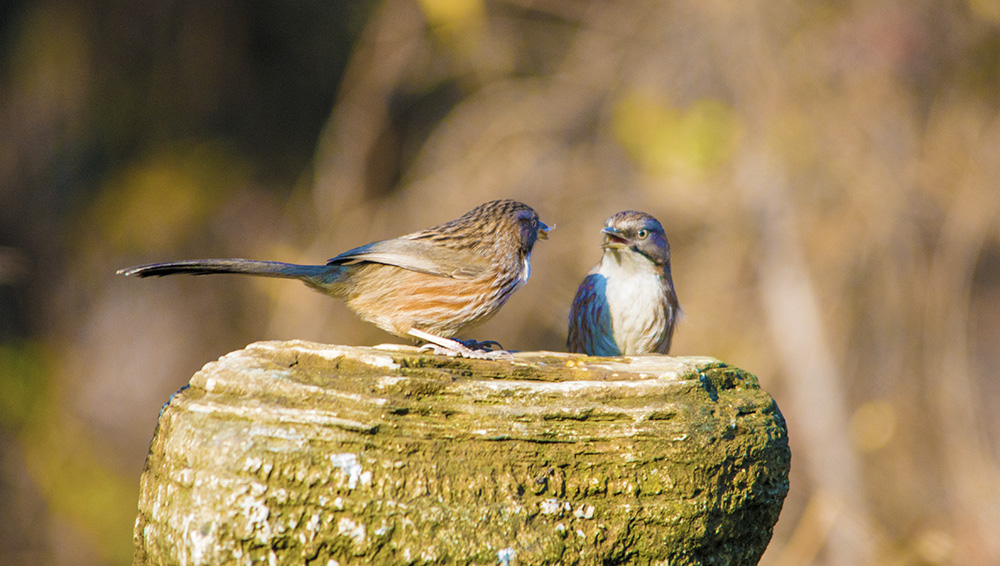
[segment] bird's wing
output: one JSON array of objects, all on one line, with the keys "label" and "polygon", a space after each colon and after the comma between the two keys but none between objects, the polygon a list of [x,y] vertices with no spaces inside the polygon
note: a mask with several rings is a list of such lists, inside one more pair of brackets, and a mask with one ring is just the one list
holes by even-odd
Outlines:
[{"label": "bird's wing", "polygon": [[428,241],[401,238],[375,242],[347,251],[329,260],[327,265],[346,265],[367,262],[391,265],[418,272],[458,279],[472,279],[485,272],[490,264],[486,259],[468,250],[446,248]]},{"label": "bird's wing", "polygon": [[591,273],[583,281],[579,287],[571,307],[567,345],[571,352],[602,356],[620,356],[621,352],[614,338],[610,310],[606,298],[606,279],[602,274]]}]

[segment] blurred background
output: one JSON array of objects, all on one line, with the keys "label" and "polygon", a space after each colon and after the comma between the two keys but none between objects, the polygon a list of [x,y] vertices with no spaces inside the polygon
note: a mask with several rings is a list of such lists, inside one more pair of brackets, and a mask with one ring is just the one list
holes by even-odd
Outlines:
[{"label": "blurred background", "polygon": [[674,277],[685,313],[672,354],[714,356],[755,373],[786,414],[793,452],[792,487],[763,565],[987,565],[1000,563],[1000,242],[1000,3],[995,0],[603,1],[537,0],[261,1],[10,0],[0,5],[0,564],[129,565],[139,480],[159,407],[203,365],[254,340],[302,339],[364,346],[399,340],[359,321],[345,306],[294,282],[228,277],[134,280],[114,276],[121,266],[181,258],[238,257],[319,263],[353,246],[439,224],[495,197],[525,200],[558,229],[535,249],[531,281],[474,337],[495,339],[512,349],[564,349],[566,317],[576,286],[600,255],[600,227],[620,209],[643,209],[662,220],[672,244]]}]

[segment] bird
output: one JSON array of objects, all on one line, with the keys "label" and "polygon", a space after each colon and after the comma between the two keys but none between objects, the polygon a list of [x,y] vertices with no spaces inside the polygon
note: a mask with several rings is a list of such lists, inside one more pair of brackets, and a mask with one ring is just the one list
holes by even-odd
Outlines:
[{"label": "bird", "polygon": [[567,346],[570,352],[598,356],[626,356],[669,352],[676,323],[682,315],[671,274],[670,249],[663,227],[657,219],[646,213],[627,209],[608,218],[603,230],[603,254],[600,261],[588,274],[578,288],[570,310]]},{"label": "bird", "polygon": [[149,264],[117,270],[119,275],[143,277],[183,274],[198,275],[228,273],[300,280],[313,289],[344,301],[361,318],[394,335],[425,342],[424,348],[450,356],[497,359],[504,351],[491,349],[497,342],[453,339],[455,335],[492,317],[529,278],[531,253],[537,240],[547,239],[550,229],[530,206],[513,200],[493,200],[476,207],[457,219],[393,239],[373,242],[341,253],[322,266],[242,259],[201,259]]}]

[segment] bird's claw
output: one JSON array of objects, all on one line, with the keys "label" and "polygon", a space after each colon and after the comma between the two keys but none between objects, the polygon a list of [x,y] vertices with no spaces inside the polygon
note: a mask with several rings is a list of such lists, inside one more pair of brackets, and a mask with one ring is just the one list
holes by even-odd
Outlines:
[{"label": "bird's claw", "polygon": [[[505,350],[491,350],[481,346],[482,344],[497,343],[492,341],[482,343],[474,341],[457,341],[457,348],[450,348],[433,343],[426,343],[418,349],[422,352],[427,351],[435,354],[453,357],[459,357],[471,359],[497,360],[504,359],[512,359],[512,354]],[[473,347],[466,345],[467,342],[473,342]]]},{"label": "bird's claw", "polygon": [[[473,340],[460,340],[442,337],[419,329],[412,328],[407,332],[410,336],[426,342],[418,351],[430,351],[437,354],[453,357],[461,357],[473,359],[481,359],[496,360],[504,358],[512,359],[510,352],[503,350],[499,343],[495,341],[487,341],[481,342]],[[489,349],[494,345],[498,346],[498,350]]]},{"label": "bird's claw", "polygon": [[462,340],[453,338],[453,339],[469,349],[474,350],[493,351],[495,346],[496,351],[503,351],[504,349],[502,345],[498,342],[493,340],[479,341],[472,339]]}]

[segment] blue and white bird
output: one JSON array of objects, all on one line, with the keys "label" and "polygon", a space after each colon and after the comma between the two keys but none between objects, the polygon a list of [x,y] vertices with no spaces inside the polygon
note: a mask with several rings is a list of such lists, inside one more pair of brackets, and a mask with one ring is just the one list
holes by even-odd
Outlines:
[{"label": "blue and white bird", "polygon": [[589,273],[579,287],[570,311],[567,346],[570,352],[599,356],[619,356],[669,352],[676,322],[682,314],[672,280],[670,262],[670,248],[662,225],[651,215],[636,211],[622,211],[609,218],[603,231],[603,258]]}]

